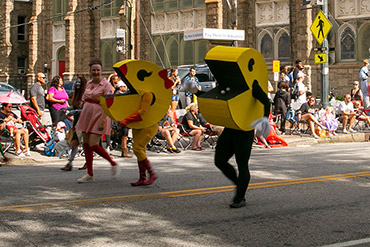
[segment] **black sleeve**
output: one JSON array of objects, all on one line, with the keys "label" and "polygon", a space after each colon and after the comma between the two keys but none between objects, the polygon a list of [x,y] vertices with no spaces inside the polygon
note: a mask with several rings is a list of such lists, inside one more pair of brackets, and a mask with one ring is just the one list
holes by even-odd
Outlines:
[{"label": "black sleeve", "polygon": [[267,95],[262,89],[259,85],[257,81],[255,79],[252,86],[252,96],[260,101],[264,106],[264,115],[265,117],[269,117],[270,111],[270,102]]}]

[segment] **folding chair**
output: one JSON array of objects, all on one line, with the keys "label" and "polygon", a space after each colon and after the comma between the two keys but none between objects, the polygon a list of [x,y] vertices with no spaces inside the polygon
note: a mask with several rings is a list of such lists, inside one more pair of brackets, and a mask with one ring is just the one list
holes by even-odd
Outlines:
[{"label": "folding chair", "polygon": [[147,146],[148,151],[149,150],[153,150],[153,148],[155,152],[159,153],[163,151],[166,151],[166,146],[167,146],[165,138],[157,132],[157,133],[151,140]]},{"label": "folding chair", "polygon": [[202,143],[203,143],[207,144],[210,148],[214,149],[216,145],[218,140],[218,136],[216,132],[212,130],[212,129],[210,125],[205,125],[204,127],[208,128],[207,129],[203,136]]}]

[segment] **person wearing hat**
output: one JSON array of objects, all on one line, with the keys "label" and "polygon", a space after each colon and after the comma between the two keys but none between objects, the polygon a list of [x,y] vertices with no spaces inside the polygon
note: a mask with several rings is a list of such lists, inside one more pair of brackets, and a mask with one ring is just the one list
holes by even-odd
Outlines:
[{"label": "person wearing hat", "polygon": [[307,90],[303,82],[305,77],[305,74],[301,71],[299,71],[297,75],[297,82],[299,94],[298,99],[297,97],[297,102],[301,105],[307,101],[306,98],[306,92]]},{"label": "person wearing hat", "polygon": [[[127,148],[128,136],[129,128],[127,127],[120,127],[122,126],[118,127],[121,129],[123,136],[122,135],[121,148],[122,152],[121,153],[121,157],[132,158],[133,156],[133,155],[129,153],[129,149]],[[121,80],[120,79],[117,83],[117,89],[115,92],[115,94],[126,94],[128,93],[128,89],[126,84]]]},{"label": "person wearing hat", "polygon": [[125,83],[121,80],[119,81],[118,81],[117,85],[117,89],[115,93],[116,94],[127,94],[127,87]]},{"label": "person wearing hat", "polygon": [[351,101],[353,102],[358,101],[361,103],[362,106],[363,99],[363,95],[362,91],[359,86],[359,82],[358,81],[354,81],[353,84],[353,88],[352,88],[350,93],[351,97]]}]

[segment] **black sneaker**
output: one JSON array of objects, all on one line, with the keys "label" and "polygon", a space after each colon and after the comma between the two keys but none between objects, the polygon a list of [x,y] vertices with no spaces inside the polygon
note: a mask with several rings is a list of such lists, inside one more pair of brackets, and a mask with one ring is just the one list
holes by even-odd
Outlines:
[{"label": "black sneaker", "polygon": [[180,150],[176,148],[172,148],[172,151],[175,153],[181,153],[181,150]]},{"label": "black sneaker", "polygon": [[246,206],[246,200],[244,199],[241,200],[236,202],[234,202],[228,206],[230,206],[230,208],[240,208]]},{"label": "black sneaker", "polygon": [[173,153],[174,152],[172,148],[168,147],[167,150],[169,153]]}]

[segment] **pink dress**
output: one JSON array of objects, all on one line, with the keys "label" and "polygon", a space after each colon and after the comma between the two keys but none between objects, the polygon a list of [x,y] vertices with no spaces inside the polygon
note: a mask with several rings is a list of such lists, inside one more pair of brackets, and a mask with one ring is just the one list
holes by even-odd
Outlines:
[{"label": "pink dress", "polygon": [[[102,134],[109,135],[111,134],[111,122],[110,118],[106,116],[102,108],[99,103],[100,101],[99,96],[103,95],[112,94],[112,87],[110,83],[103,77],[99,84],[95,84],[90,80],[87,84],[86,89],[82,98],[84,102],[83,108],[76,126],[76,129],[82,132],[95,134],[102,135]],[[104,120],[104,130],[100,131],[98,128],[99,124]]]}]

